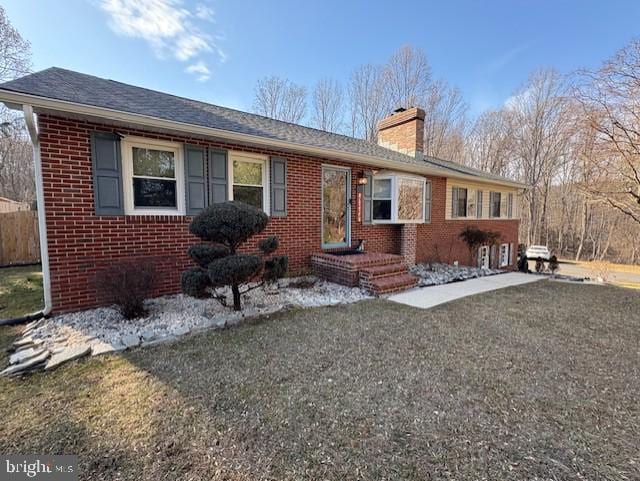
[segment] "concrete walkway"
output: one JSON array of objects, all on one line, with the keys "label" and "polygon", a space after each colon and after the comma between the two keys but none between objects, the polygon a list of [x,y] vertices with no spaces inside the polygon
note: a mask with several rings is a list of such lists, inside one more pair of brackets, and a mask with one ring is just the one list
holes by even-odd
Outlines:
[{"label": "concrete walkway", "polygon": [[415,307],[427,309],[440,304],[468,296],[512,286],[530,283],[545,279],[544,276],[531,275],[520,273],[506,273],[442,285],[422,287],[390,296],[389,300]]}]

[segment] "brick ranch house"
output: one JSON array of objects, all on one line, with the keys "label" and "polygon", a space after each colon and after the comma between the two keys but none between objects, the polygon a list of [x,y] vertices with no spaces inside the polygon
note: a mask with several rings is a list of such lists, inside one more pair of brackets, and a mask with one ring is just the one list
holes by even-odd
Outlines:
[{"label": "brick ranch house", "polygon": [[[160,273],[156,295],[178,292],[181,273],[190,263],[185,250],[197,241],[187,230],[192,217],[209,204],[230,199],[241,200],[265,210],[272,218],[264,235],[278,235],[281,253],[288,254],[291,273],[308,272],[313,265],[318,273],[345,283],[361,284],[379,293],[409,287],[416,281],[406,271],[406,265],[429,260],[470,264],[470,253],[458,235],[467,224],[501,233],[498,246],[480,248],[478,263],[512,269],[518,240],[518,206],[523,184],[422,154],[424,113],[420,108],[400,109],[379,123],[378,145],[365,141],[58,68],[50,68],[0,85],[0,101],[23,112],[34,147],[45,291],[46,313],[78,310],[101,305],[93,280],[98,272],[112,262],[124,259],[153,258]],[[351,248],[363,240],[365,254],[331,255]]]}]

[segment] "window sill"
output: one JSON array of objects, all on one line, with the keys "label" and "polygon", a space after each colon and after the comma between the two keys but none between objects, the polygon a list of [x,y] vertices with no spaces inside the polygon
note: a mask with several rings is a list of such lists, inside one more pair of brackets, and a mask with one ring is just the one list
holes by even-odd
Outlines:
[{"label": "window sill", "polygon": [[187,213],[175,210],[157,210],[149,209],[145,210],[139,209],[131,211],[126,211],[125,216],[133,217],[142,216],[185,216]]}]

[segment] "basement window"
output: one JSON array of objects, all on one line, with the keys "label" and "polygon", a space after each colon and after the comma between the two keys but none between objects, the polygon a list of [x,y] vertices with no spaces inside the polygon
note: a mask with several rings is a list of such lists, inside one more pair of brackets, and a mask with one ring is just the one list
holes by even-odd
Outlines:
[{"label": "basement window", "polygon": [[373,180],[373,223],[392,223],[396,224],[413,223],[423,223],[425,219],[425,191],[426,179],[421,177],[390,173],[383,175],[375,176]]}]

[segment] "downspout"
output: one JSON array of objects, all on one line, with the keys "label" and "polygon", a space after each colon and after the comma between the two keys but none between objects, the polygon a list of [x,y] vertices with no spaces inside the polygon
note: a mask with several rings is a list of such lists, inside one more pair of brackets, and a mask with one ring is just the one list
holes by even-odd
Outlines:
[{"label": "downspout", "polygon": [[23,108],[24,118],[31,141],[33,149],[34,168],[36,192],[36,197],[40,245],[40,251],[43,276],[44,304],[44,308],[41,312],[31,315],[42,317],[48,316],[52,310],[52,304],[50,271],[45,207],[41,155],[39,137],[36,118],[32,106],[24,103]]}]

